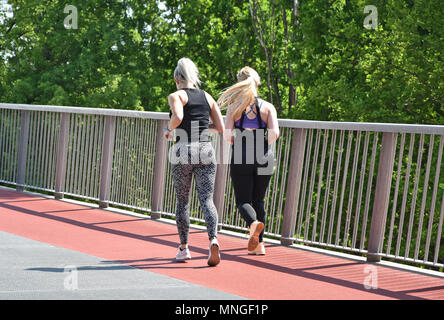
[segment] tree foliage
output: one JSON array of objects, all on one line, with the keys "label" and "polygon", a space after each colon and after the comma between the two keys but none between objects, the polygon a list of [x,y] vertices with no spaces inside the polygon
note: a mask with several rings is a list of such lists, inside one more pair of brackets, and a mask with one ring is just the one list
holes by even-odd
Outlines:
[{"label": "tree foliage", "polygon": [[80,0],[75,3],[78,13],[78,29],[68,29],[64,26],[66,2],[62,1],[8,0],[14,14],[0,16],[0,101],[5,102],[164,111],[168,109],[166,97],[175,88],[172,74],[178,58],[186,56],[194,60],[200,69],[204,89],[216,97],[226,87],[236,81],[236,71],[246,65],[254,67],[262,77],[261,95],[275,105],[280,117],[319,120],[444,124],[443,99],[442,22],[443,8],[439,0],[376,1],[378,24],[376,29],[364,29],[366,0],[309,1],[305,0],[184,0],[146,1],[128,0],[112,1]]}]

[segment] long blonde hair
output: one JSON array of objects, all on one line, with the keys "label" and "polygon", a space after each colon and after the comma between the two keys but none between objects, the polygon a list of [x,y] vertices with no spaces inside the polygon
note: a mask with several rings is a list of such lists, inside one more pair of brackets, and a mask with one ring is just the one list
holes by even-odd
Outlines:
[{"label": "long blonde hair", "polygon": [[234,120],[240,117],[243,111],[247,108],[251,101],[255,99],[257,88],[260,84],[260,78],[257,72],[253,69],[247,66],[240,70],[237,74],[237,78],[238,82],[223,91],[217,102],[221,108],[227,105],[228,112],[232,113]]}]

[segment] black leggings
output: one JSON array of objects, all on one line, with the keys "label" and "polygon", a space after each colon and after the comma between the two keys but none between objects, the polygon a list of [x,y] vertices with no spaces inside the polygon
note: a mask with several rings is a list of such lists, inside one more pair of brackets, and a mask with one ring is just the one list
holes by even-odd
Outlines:
[{"label": "black leggings", "polygon": [[[266,215],[264,205],[264,198],[272,175],[264,175],[258,174],[258,169],[260,166],[256,164],[235,164],[231,163],[230,168],[230,172],[235,194],[236,205],[243,219],[247,222],[248,226],[256,220],[265,223]],[[259,237],[259,239],[262,243],[264,230]]]}]

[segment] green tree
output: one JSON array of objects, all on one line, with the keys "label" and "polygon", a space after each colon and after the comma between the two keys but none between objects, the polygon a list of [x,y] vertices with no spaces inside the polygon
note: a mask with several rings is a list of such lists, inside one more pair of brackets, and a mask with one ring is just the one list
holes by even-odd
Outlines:
[{"label": "green tree", "polygon": [[226,87],[236,81],[236,72],[245,65],[255,68],[264,80],[259,94],[275,104],[281,118],[294,118],[320,120],[421,123],[444,124],[443,99],[442,29],[440,23],[443,10],[439,0],[380,1],[375,4],[378,11],[378,25],[376,29],[364,29],[366,0],[309,1],[301,0],[219,0],[111,1],[83,0],[75,2],[79,17],[78,29],[65,29],[64,24],[66,3],[60,1],[8,0],[13,10],[13,16],[1,15],[0,36],[0,100],[7,102],[33,103],[164,111],[168,110],[167,95],[175,89],[172,73],[178,59],[186,55],[195,61],[201,72],[203,83],[202,87],[215,97]]},{"label": "green tree", "polygon": [[295,84],[299,87],[302,98],[289,116],[323,120],[424,123],[443,123],[443,115],[442,102],[443,98],[442,75],[443,64],[440,55],[442,35],[438,17],[443,13],[438,1],[390,1],[377,3],[379,25],[376,30],[363,28],[365,1],[335,1],[332,6],[326,2],[313,2],[303,1],[300,10],[300,34],[296,39],[293,60],[295,64]]}]

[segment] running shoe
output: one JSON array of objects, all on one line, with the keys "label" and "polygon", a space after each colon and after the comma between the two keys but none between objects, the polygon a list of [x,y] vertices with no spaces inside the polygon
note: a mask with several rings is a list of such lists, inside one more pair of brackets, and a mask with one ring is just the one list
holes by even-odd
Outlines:
[{"label": "running shoe", "polygon": [[189,250],[187,246],[185,249],[181,249],[181,246],[179,246],[178,249],[178,251],[176,255],[176,261],[179,261],[184,262],[191,259],[190,251]]},{"label": "running shoe", "polygon": [[216,238],[215,238],[211,240],[209,248],[209,253],[208,260],[207,262],[209,266],[215,266],[219,264],[220,262],[220,255],[219,244]]},{"label": "running shoe", "polygon": [[248,251],[248,254],[251,255],[265,255],[266,252],[265,251],[264,243],[262,242],[260,242],[257,247],[253,250],[252,251]]},{"label": "running shoe", "polygon": [[261,232],[262,232],[264,228],[264,224],[262,222],[256,221],[252,223],[250,227],[250,235],[248,243],[248,251],[253,251],[258,246],[259,242],[259,236]]}]

